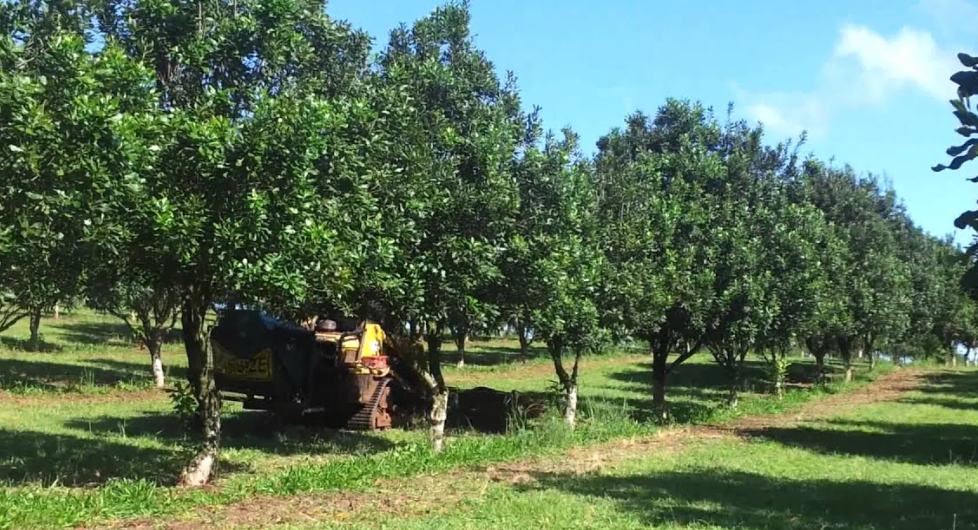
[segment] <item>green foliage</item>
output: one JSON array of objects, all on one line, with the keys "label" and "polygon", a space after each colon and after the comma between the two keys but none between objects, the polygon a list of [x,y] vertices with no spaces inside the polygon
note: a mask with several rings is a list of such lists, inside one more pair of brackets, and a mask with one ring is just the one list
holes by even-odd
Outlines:
[{"label": "green foliage", "polygon": [[[950,100],[955,118],[961,123],[955,132],[969,139],[961,144],[947,148],[946,155],[953,157],[949,165],[937,164],[932,168],[936,173],[947,169],[958,170],[967,162],[978,156],[978,138],[974,138],[978,133],[978,115],[971,109],[970,98],[978,93],[978,67],[975,58],[960,52],[957,57],[965,69],[951,76],[951,81],[957,85],[957,99]],[[974,231],[978,231],[978,210],[970,210],[961,214],[955,221],[955,226],[959,229],[970,228]],[[978,288],[978,277],[975,272],[975,267],[971,266],[966,281],[968,289],[973,290]],[[973,258],[978,251],[978,240],[968,248],[968,254]],[[978,177],[968,179],[973,182],[978,182]]]},{"label": "green foliage", "polygon": [[[382,320],[392,334],[426,335],[434,391],[448,390],[440,369],[440,346],[447,328],[460,337],[513,320],[546,342],[564,391],[576,388],[580,355],[600,351],[610,338],[644,340],[652,354],[653,403],[663,412],[666,377],[705,347],[739,388],[751,350],[768,357],[774,380],[783,380],[787,349],[802,343],[821,360],[833,352],[850,368],[855,352],[945,356],[959,345],[978,346],[978,309],[958,281],[975,268],[949,241],[938,241],[913,225],[893,191],[871,176],[798,157],[791,143],[767,145],[762,127],[730,120],[723,124],[699,104],[669,99],[653,116],[638,113],[600,139],[593,160],[581,155],[575,133],[545,134],[536,112],[524,112],[513,73],[502,77],[471,35],[469,4],[453,1],[410,26],[399,26],[374,60],[367,35],[328,17],[324,0],[178,2],[170,0],[0,3],[0,127],[0,332],[30,313],[36,325],[43,310],[81,299],[130,323],[131,333],[149,346],[160,344],[180,314],[191,388],[201,404],[213,386],[204,365],[208,313],[215,303],[246,304],[292,320],[336,310]],[[964,136],[978,135],[978,120],[966,101],[978,90],[978,60],[962,55],[966,71],[955,76],[960,98],[953,103]],[[953,170],[978,154],[978,143],[973,138],[949,151]],[[173,402],[181,411],[192,406],[182,385]],[[958,224],[975,224],[978,213],[968,212]],[[575,354],[572,368],[563,367],[565,351]]]},{"label": "green foliage", "polygon": [[184,426],[189,429],[193,425],[194,421],[197,416],[197,402],[192,388],[186,383],[182,381],[176,381],[171,389],[167,391],[170,402],[173,412]]},{"label": "green foliage", "polygon": [[44,8],[31,3],[5,3],[0,9],[9,28],[0,41],[0,53],[8,66],[0,70],[0,118],[0,170],[5,176],[0,192],[0,262],[5,272],[1,290],[12,304],[35,313],[52,308],[57,302],[67,305],[79,291],[86,261],[91,257],[93,242],[108,241],[120,235],[105,218],[114,205],[118,187],[128,185],[140,177],[131,171],[130,160],[138,146],[131,142],[137,116],[131,114],[149,101],[146,90],[147,72],[108,46],[97,53],[87,52],[84,32],[88,27],[84,7]]}]

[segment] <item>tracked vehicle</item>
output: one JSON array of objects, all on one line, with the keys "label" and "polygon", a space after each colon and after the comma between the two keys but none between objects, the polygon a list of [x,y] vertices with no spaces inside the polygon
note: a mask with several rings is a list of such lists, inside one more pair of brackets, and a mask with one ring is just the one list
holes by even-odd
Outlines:
[{"label": "tracked vehicle", "polygon": [[232,310],[224,313],[211,334],[216,384],[223,399],[241,402],[246,409],[268,410],[291,419],[318,419],[330,426],[355,430],[387,429],[416,410],[423,410],[425,398],[418,390],[416,373],[397,354],[380,325],[374,322],[340,319],[320,321],[312,330],[274,319],[257,311]]}]

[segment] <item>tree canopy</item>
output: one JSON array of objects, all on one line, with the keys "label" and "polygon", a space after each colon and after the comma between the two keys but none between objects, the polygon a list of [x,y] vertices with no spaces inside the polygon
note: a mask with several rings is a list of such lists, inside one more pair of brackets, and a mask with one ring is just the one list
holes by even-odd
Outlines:
[{"label": "tree canopy", "polygon": [[[547,132],[535,109],[524,109],[514,73],[500,73],[472,36],[467,2],[451,2],[411,25],[396,27],[375,57],[366,34],[329,17],[323,0],[178,2],[169,0],[52,3],[20,1],[0,3],[0,268],[0,331],[27,315],[39,323],[42,310],[82,299],[131,323],[152,350],[178,316],[205,436],[204,449],[183,477],[191,485],[207,480],[220,440],[220,405],[209,363],[208,312],[244,304],[293,321],[336,311],[381,320],[391,334],[428,354],[414,357],[433,397],[429,416],[435,448],[442,446],[449,388],[441,371],[441,345],[450,329],[463,340],[468,331],[509,322],[546,343],[563,396],[567,423],[575,423],[581,357],[617,341],[638,340],[651,354],[652,401],[660,418],[666,418],[667,377],[698,352],[709,351],[728,376],[734,405],[748,354],[760,353],[770,362],[774,388],[783,390],[786,353],[806,348],[823,368],[826,355],[838,355],[849,369],[856,357],[941,355],[953,359],[956,346],[976,344],[976,308],[959,281],[970,267],[961,249],[914,226],[894,191],[878,178],[798,154],[805,140],[768,142],[763,125],[737,121],[731,108],[724,122],[702,104],[671,98],[652,114],[636,112],[599,140],[592,155],[570,128]],[[957,75],[962,99],[953,104],[965,136],[978,135],[978,120],[966,105],[976,74]],[[978,153],[974,139],[948,151],[953,170]],[[978,60],[963,56],[964,66],[978,69]],[[958,223],[975,221],[970,211]]]}]

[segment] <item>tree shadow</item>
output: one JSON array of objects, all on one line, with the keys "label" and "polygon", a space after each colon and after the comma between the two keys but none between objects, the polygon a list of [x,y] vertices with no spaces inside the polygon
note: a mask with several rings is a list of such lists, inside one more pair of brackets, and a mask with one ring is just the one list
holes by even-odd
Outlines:
[{"label": "tree shadow", "polygon": [[978,377],[975,372],[960,372],[947,370],[925,375],[924,378],[927,384],[922,386],[919,391],[926,394],[950,394],[968,397],[978,397]]},{"label": "tree shadow", "polygon": [[949,464],[973,466],[978,465],[978,426],[962,424],[905,424],[863,421],[832,420],[820,423],[828,428],[805,426],[790,428],[773,427],[744,432],[749,436],[772,441],[785,445],[823,454],[843,454],[923,465],[944,465]]},{"label": "tree shadow", "polygon": [[[671,391],[685,391],[685,389],[706,389],[725,388],[729,386],[729,377],[724,368],[713,362],[707,363],[692,363],[679,365],[667,377],[667,394]],[[651,362],[647,361],[637,365],[641,369],[621,371],[611,374],[611,378],[617,381],[633,384],[648,388],[652,386],[652,371]],[[763,378],[765,374],[765,364],[760,361],[745,361],[743,379],[749,381]]]},{"label": "tree shadow", "polygon": [[[258,411],[241,411],[222,415],[222,448],[237,450],[256,450],[270,455],[289,456],[308,454],[332,454],[357,455],[378,453],[392,448],[395,443],[376,434],[328,429],[318,425],[301,425],[284,423],[269,413]],[[64,422],[66,427],[92,433],[100,438],[124,433],[128,437],[157,439],[173,445],[188,439],[188,431],[176,415],[155,411],[146,411],[134,417],[101,416],[93,418],[77,418]]]},{"label": "tree shadow", "polygon": [[915,405],[922,405],[937,406],[955,410],[972,411],[978,411],[978,404],[948,398],[928,397],[908,397],[899,400],[899,403]]},{"label": "tree shadow", "polygon": [[63,351],[64,347],[59,344],[45,341],[43,335],[36,346],[31,344],[30,340],[25,338],[11,337],[0,337],[0,345],[9,350],[20,351],[34,353],[55,353]]},{"label": "tree shadow", "polygon": [[68,364],[38,360],[6,359],[0,357],[0,384],[4,388],[28,388],[46,391],[59,391],[77,385],[115,385],[119,383],[148,378],[148,361],[145,365],[105,359],[86,360],[86,364]]},{"label": "tree shadow", "polygon": [[[138,355],[133,356],[145,360],[142,362],[130,362],[107,358],[98,358],[86,360],[85,362],[107,368],[120,374],[129,374],[129,378],[135,377],[140,378],[148,378],[150,369],[149,354],[145,351]],[[169,378],[182,380],[185,381],[187,377],[187,367],[178,365],[168,364],[165,354],[163,360],[164,366],[164,370]]]},{"label": "tree shadow", "polygon": [[[480,345],[474,344],[471,349],[467,349],[465,355],[465,364],[473,366],[495,366],[513,364],[521,362],[520,357],[520,348],[516,346],[509,346],[493,344]],[[530,345],[527,354],[528,360],[544,357],[549,355],[544,347]],[[458,353],[449,349],[446,353],[446,359],[454,363],[458,361]]]},{"label": "tree shadow", "polygon": [[975,494],[926,486],[885,484],[856,480],[841,481],[776,479],[747,472],[712,468],[695,468],[688,471],[626,476],[551,474],[536,475],[537,482],[520,486],[522,490],[551,489],[591,498],[613,499],[624,510],[638,517],[644,524],[691,527],[816,529],[831,528],[909,530],[951,528],[954,520],[958,529],[978,529],[978,498]]},{"label": "tree shadow", "polygon": [[0,428],[0,484],[14,486],[38,482],[48,485],[55,483],[64,486],[76,486],[97,485],[114,478],[144,479],[159,484],[172,484],[182,468],[189,459],[189,454],[179,449],[164,450],[119,443],[112,440],[100,438],[95,439],[26,431],[13,431]]},{"label": "tree shadow", "polygon": [[77,344],[127,346],[133,345],[132,335],[127,325],[123,322],[91,321],[56,321],[51,323],[51,327],[56,327],[64,341]]}]

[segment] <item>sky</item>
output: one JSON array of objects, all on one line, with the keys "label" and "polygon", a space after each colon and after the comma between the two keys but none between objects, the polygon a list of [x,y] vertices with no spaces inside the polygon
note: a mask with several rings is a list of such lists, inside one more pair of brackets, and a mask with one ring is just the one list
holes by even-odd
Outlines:
[{"label": "sky", "polygon": [[[971,241],[971,234],[954,230],[953,221],[963,210],[975,208],[978,186],[964,179],[978,173],[978,163],[956,172],[933,173],[929,167],[948,160],[944,149],[964,139],[953,132],[957,125],[948,101],[956,92],[948,77],[960,68],[955,56],[961,50],[978,56],[978,4],[963,0],[829,0],[801,2],[777,0],[602,0],[471,0],[474,39],[500,72],[515,72],[525,107],[540,106],[545,127],[556,130],[568,125],[581,135],[583,149],[590,154],[596,141],[635,110],[653,113],[670,97],[702,101],[723,117],[729,102],[734,104],[734,117],[763,123],[770,144],[809,133],[804,152],[875,174],[892,183],[914,221],[936,236],[951,234],[963,245]],[[439,0],[330,0],[326,12],[372,34],[377,50],[385,44],[389,31],[402,23],[412,23],[443,3]]]}]

